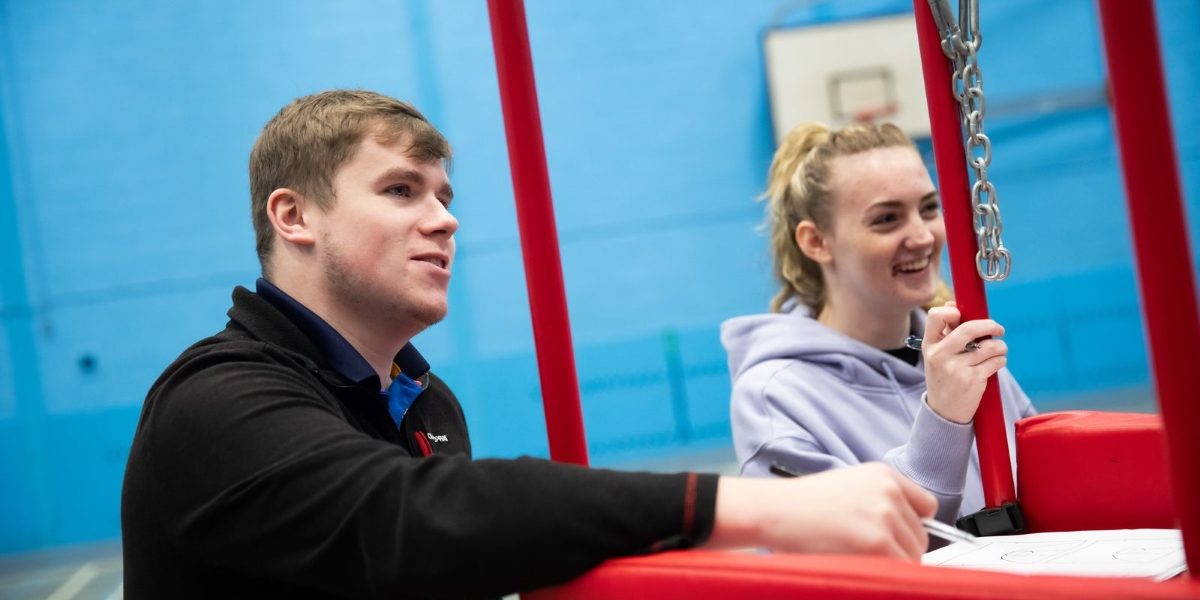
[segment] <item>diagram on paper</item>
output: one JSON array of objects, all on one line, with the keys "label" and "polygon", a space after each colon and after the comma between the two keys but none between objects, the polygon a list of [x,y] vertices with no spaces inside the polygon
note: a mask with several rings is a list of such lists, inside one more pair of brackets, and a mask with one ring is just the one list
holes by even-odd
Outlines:
[{"label": "diagram on paper", "polygon": [[960,542],[926,554],[922,562],[928,565],[983,569],[1028,574],[1040,573],[1118,577],[1145,577],[1164,579],[1180,573],[1186,566],[1181,537],[1178,530],[1114,530],[1046,533],[978,538],[979,545]]}]

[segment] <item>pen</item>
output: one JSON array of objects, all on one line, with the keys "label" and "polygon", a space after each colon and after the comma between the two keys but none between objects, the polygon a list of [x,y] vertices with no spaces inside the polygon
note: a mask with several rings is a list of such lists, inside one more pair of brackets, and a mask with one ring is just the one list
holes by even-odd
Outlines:
[{"label": "pen", "polygon": [[769,472],[780,477],[790,478],[799,477],[800,474],[788,468],[773,462],[769,468]]},{"label": "pen", "polygon": [[925,518],[921,520],[924,529],[931,535],[952,542],[964,542],[976,546],[982,545],[976,536],[969,533],[950,526],[930,518]]},{"label": "pen", "polygon": [[[952,542],[965,542],[977,546],[981,545],[976,537],[966,532],[942,523],[931,518],[925,518],[920,521],[928,534]],[[781,465],[774,463],[769,466],[769,472],[780,477],[791,478],[800,477],[799,473]]]},{"label": "pen", "polygon": [[[905,347],[915,350],[921,350],[923,342],[922,338],[916,335],[911,335],[906,338],[905,343]],[[971,341],[966,344],[965,349],[968,352],[976,350],[980,348],[980,343],[977,341]]]}]

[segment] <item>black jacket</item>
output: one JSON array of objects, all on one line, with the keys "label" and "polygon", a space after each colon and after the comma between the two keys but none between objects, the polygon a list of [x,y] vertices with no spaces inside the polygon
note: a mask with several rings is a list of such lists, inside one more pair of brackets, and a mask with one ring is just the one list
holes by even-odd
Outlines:
[{"label": "black jacket", "polygon": [[461,407],[445,384],[433,375],[397,429],[375,389],[351,385],[324,363],[315,345],[274,306],[245,289],[236,288],[227,329],[192,346],[164,371],[148,394],[129,456],[122,497],[125,591],[127,599],[250,598],[257,599],[456,597],[493,596],[563,582],[611,557],[700,543],[711,533],[717,477],[713,475],[657,475],[586,469],[529,458],[473,461]]}]

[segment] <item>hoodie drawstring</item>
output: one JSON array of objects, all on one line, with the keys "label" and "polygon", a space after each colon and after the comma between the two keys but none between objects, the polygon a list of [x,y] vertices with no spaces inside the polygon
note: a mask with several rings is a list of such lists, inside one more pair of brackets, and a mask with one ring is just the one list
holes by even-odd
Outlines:
[{"label": "hoodie drawstring", "polygon": [[907,404],[906,399],[901,389],[893,371],[886,361],[882,361],[881,367],[887,377],[888,382],[894,394],[903,408],[908,418],[910,423],[915,422],[915,415]]}]

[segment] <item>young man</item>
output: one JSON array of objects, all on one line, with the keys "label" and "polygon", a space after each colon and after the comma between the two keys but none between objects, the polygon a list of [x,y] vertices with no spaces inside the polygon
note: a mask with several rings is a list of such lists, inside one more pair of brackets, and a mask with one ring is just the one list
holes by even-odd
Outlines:
[{"label": "young man", "polygon": [[252,209],[263,273],[254,293],[238,286],[225,330],[192,346],[170,365],[149,392],[127,465],[122,508],[126,598],[207,598],[490,597],[565,581],[608,558],[670,548],[758,546],[796,552],[864,552],[914,558],[928,543],[918,519],[933,514],[933,498],[888,468],[875,464],[788,481],[751,480],[692,474],[660,475],[591,470],[534,459],[472,461],[464,416],[453,394],[408,342],[414,335],[445,317],[457,222],[449,210],[453,194],[444,165],[451,155],[448,143],[412,106],[368,91],[333,91],[298,99],[268,123],[252,151],[250,166]]}]

